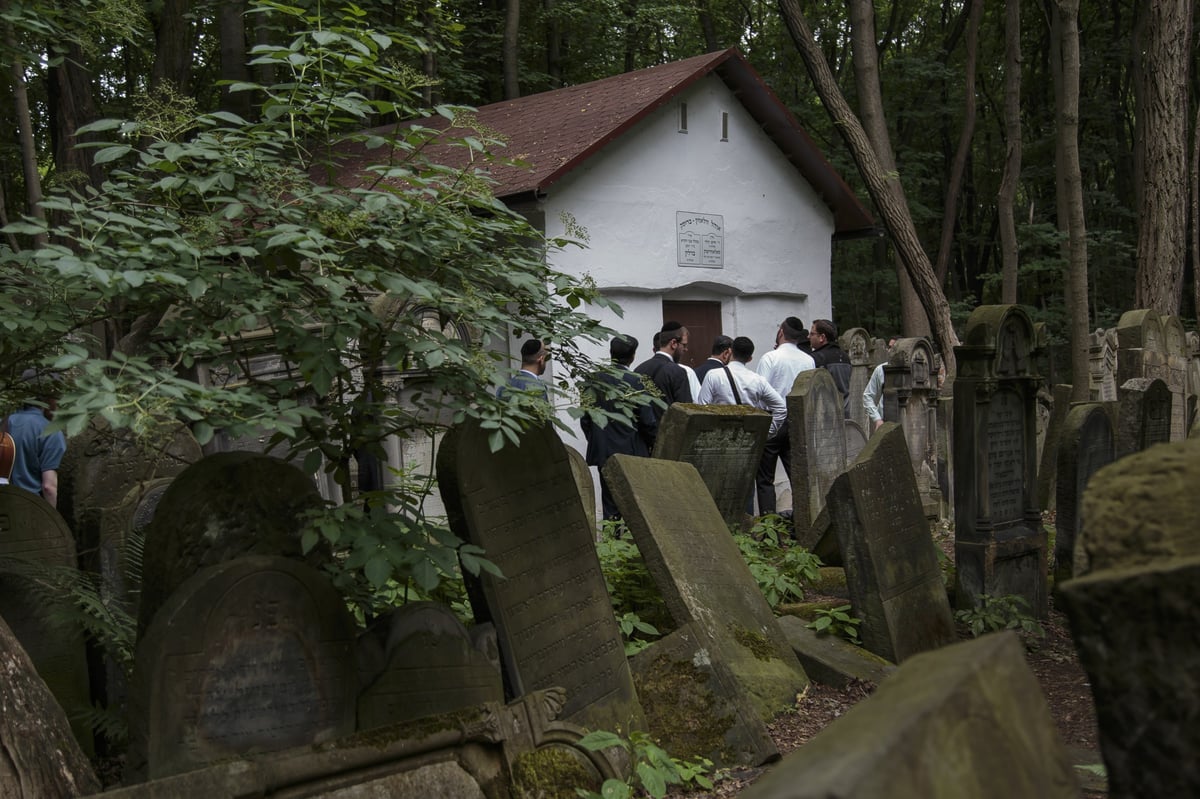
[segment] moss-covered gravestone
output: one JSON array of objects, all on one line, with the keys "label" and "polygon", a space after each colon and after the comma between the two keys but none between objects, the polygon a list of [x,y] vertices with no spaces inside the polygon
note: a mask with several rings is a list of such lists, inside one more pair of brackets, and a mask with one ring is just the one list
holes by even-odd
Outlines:
[{"label": "moss-covered gravestone", "polygon": [[900,338],[892,348],[884,368],[884,385],[882,401],[883,419],[900,423],[906,440],[911,466],[918,488],[925,514],[931,518],[940,514],[941,496],[938,481],[937,420],[938,372],[932,347],[927,338]]},{"label": "moss-covered gravestone", "polygon": [[145,755],[150,779],[174,774],[240,755],[276,751],[330,740],[353,733],[357,672],[354,650],[355,627],[340,596],[318,572],[297,561],[281,557],[243,556],[200,570],[173,592],[138,645],[133,682],[135,764]]},{"label": "moss-covered gravestone", "polygon": [[1023,645],[1012,632],[990,635],[913,657],[879,685],[874,694],[840,717],[741,794],[742,799],[923,799],[940,796],[961,799],[1011,799],[1016,796],[1043,799],[1077,799],[1080,788],[1037,681],[1025,661]]},{"label": "moss-covered gravestone", "polygon": [[489,433],[472,420],[451,429],[444,438],[437,457],[438,483],[452,529],[462,538],[485,549],[485,556],[505,575],[502,579],[484,571],[476,578],[464,574],[476,622],[494,623],[509,697],[515,699],[535,690],[559,686],[567,690],[563,719],[593,729],[641,729],[644,722],[595,548],[595,521],[586,516],[564,446],[548,423],[524,431],[519,447],[508,443],[493,453],[488,444]]},{"label": "moss-covered gravestone", "polygon": [[1115,442],[1116,456],[1122,458],[1157,444],[1170,442],[1171,435],[1172,396],[1165,382],[1157,378],[1133,378],[1122,384],[1118,390],[1118,417]]},{"label": "moss-covered gravestone", "polygon": [[1111,419],[1105,407],[1098,403],[1086,403],[1072,408],[1064,420],[1058,447],[1057,507],[1055,524],[1054,573],[1056,586],[1073,576],[1074,548],[1082,525],[1081,502],[1090,480],[1097,471],[1114,460],[1114,437]]},{"label": "moss-covered gravestone", "polygon": [[953,643],[957,637],[928,522],[923,511],[915,478],[908,466],[910,461],[903,429],[890,421],[878,430],[854,464],[836,480],[829,494],[828,507],[844,565],[854,615],[862,619],[858,634],[868,650],[897,663],[921,652]]},{"label": "moss-covered gravestone", "polygon": [[1186,437],[1187,358],[1185,334],[1178,317],[1162,316],[1150,309],[1139,309],[1126,312],[1120,318],[1116,330],[1119,348],[1116,366],[1116,386],[1123,386],[1131,379],[1162,380],[1170,396],[1166,425],[1166,441],[1180,441]]},{"label": "moss-covered gravestone", "polygon": [[746,405],[702,405],[675,403],[668,408],[660,422],[653,457],[690,463],[695,466],[727,524],[741,524],[746,514],[747,499],[753,489],[757,466],[761,458],[772,419],[768,413]]},{"label": "moss-covered gravestone", "polygon": [[800,373],[786,399],[791,450],[790,459],[791,464],[790,479],[792,494],[794,524],[798,535],[803,535],[817,518],[824,505],[825,496],[834,479],[846,466],[846,441],[844,433],[844,410],[840,394],[828,370],[812,369]]},{"label": "moss-covered gravestone", "polygon": [[692,624],[712,659],[720,659],[749,694],[761,719],[768,720],[781,710],[794,705],[796,695],[808,685],[808,679],[787,642],[696,469],[685,463],[616,455],[605,465],[605,476],[675,625]]}]

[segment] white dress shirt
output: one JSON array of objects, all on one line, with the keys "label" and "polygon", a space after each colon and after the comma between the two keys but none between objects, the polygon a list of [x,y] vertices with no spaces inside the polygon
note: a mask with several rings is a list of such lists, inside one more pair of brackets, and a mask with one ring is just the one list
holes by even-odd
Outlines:
[{"label": "white dress shirt", "polygon": [[773,350],[764,354],[759,361],[757,373],[762,376],[781,397],[786,397],[791,391],[796,378],[801,372],[815,368],[815,362],[811,356],[798,348],[794,343],[784,342]]},{"label": "white dress shirt", "polygon": [[875,367],[863,392],[863,405],[868,417],[869,421],[873,423],[882,420],[883,407],[882,402],[884,383],[884,364],[881,363]]},{"label": "white dress shirt", "polygon": [[[787,412],[785,400],[766,380],[739,361],[731,361],[728,367],[728,374],[724,368],[711,369],[705,376],[697,401],[701,404],[722,404],[727,405],[742,404],[766,411],[772,415],[772,422],[767,437],[773,437],[787,422]],[[741,401],[737,401],[729,381],[731,375],[737,386]]]}]

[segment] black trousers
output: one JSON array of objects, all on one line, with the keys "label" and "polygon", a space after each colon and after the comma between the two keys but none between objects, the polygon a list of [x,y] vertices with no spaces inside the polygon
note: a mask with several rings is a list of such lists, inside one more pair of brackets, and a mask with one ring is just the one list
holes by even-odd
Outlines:
[{"label": "black trousers", "polygon": [[776,513],[775,473],[777,461],[781,459],[786,473],[790,479],[790,439],[785,425],[785,429],[766,441],[756,476],[756,489],[760,515]]}]

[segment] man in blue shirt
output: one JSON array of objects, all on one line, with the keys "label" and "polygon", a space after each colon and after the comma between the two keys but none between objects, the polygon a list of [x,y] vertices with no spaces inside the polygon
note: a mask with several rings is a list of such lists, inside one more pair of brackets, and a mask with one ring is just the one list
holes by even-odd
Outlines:
[{"label": "man in blue shirt", "polygon": [[30,387],[32,396],[42,404],[30,403],[7,418],[7,426],[16,448],[14,467],[10,482],[17,487],[40,495],[53,506],[57,505],[58,487],[58,469],[65,453],[66,443],[65,436],[61,431],[47,434],[45,430],[57,406],[57,392],[53,390],[50,376],[40,376],[34,369],[26,369],[21,380]]}]

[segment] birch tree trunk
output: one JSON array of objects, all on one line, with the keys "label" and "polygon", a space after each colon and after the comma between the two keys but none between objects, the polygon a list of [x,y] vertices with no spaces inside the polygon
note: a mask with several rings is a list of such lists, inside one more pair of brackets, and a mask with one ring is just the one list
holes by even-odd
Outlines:
[{"label": "birch tree trunk", "polygon": [[881,166],[865,130],[848,105],[803,16],[797,0],[779,0],[779,7],[790,34],[805,64],[823,104],[846,143],[887,226],[933,328],[933,334],[946,366],[948,380],[957,372],[954,347],[959,344],[951,322],[948,303],[927,256],[921,246],[906,203],[898,199],[892,184],[899,180],[894,172],[888,173]]},{"label": "birch tree trunk", "polygon": [[1018,300],[1018,287],[1019,255],[1014,214],[1015,197],[1021,169],[1022,147],[1022,134],[1020,113],[1021,66],[1022,62],[1020,34],[1020,0],[1006,0],[1005,35],[1005,86],[1004,115],[1006,139],[1006,156],[1001,185],[998,194],[998,207],[1002,265],[1002,304],[1015,304]]}]

